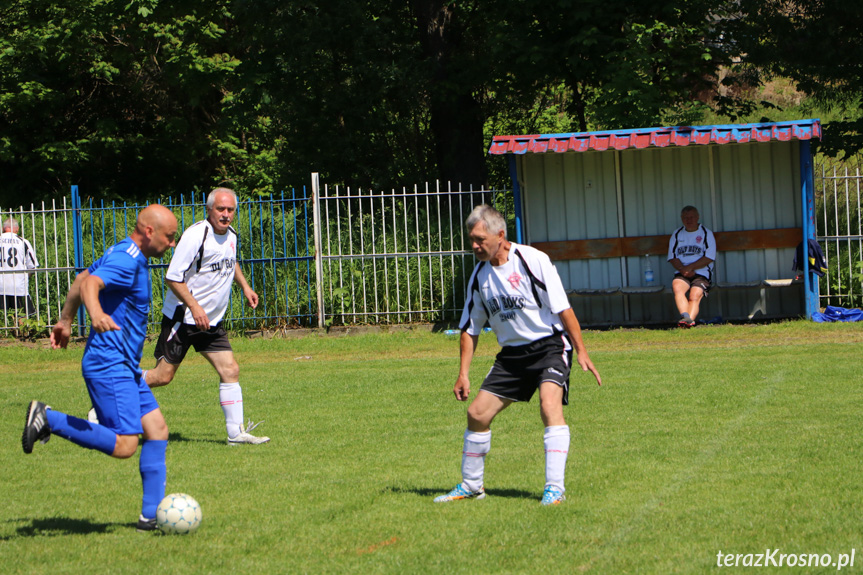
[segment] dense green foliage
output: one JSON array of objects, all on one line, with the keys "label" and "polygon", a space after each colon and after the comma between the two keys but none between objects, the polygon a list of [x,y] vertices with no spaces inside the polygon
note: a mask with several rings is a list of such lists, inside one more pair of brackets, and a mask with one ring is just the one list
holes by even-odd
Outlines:
[{"label": "dense green foliage", "polygon": [[[486,500],[437,505],[431,499],[458,483],[466,409],[450,393],[458,371],[458,338],[413,330],[345,337],[309,337],[285,340],[232,339],[241,368],[246,416],[267,420],[260,429],[273,440],[264,446],[227,447],[216,374],[199,354],[191,352],[171,385],[155,390],[169,427],[167,490],[189,492],[203,505],[203,524],[195,535],[170,537],[134,532],[141,496],[137,457],[119,462],[56,437],[24,456],[19,441],[27,403],[35,398],[82,417],[90,405],[80,374],[81,345],[65,351],[20,346],[0,348],[0,414],[2,485],[9,496],[0,510],[0,542],[4,551],[4,574],[57,573],[372,573],[586,573],[701,574],[716,571],[717,553],[801,553],[837,556],[860,546],[863,436],[859,433],[862,363],[852,360],[863,351],[861,325],[790,322],[763,326],[722,326],[670,331],[624,330],[585,333],[585,342],[604,380],[600,388],[586,374],[574,374],[566,418],[572,432],[567,468],[567,502],[550,510],[538,504],[544,483],[542,429],[537,402],[512,406],[494,421],[492,447],[486,461]],[[482,335],[471,370],[472,384],[478,387],[498,348],[492,334]],[[836,567],[798,568],[765,572],[836,573]],[[152,344],[148,344],[143,365],[152,366]],[[699,378],[679,364],[697,363]]]},{"label": "dense green foliage", "polygon": [[740,71],[749,76],[749,83],[759,83],[778,76],[790,79],[802,93],[813,97],[807,107],[820,109],[833,118],[821,149],[833,155],[863,150],[863,66],[859,56],[863,50],[863,4],[838,0],[742,0],[739,5],[748,18],[736,20],[732,31],[741,41],[741,48],[747,54]]},{"label": "dense green foliage", "polygon": [[[524,0],[413,0],[409,2],[337,0],[316,4],[267,0],[176,0],[73,0],[58,4],[43,0],[21,0],[0,6],[0,206],[8,207],[66,193],[70,184],[79,184],[86,196],[134,200],[162,197],[227,183],[245,196],[303,187],[316,170],[328,182],[390,188],[437,178],[467,185],[508,186],[504,163],[485,154],[492,134],[573,131],[822,115],[829,119],[827,151],[851,150],[860,144],[860,27],[863,5],[835,0],[666,0],[650,3],[615,0],[532,2]],[[787,104],[764,94],[762,88],[777,77],[790,79],[790,89],[802,97]]]}]

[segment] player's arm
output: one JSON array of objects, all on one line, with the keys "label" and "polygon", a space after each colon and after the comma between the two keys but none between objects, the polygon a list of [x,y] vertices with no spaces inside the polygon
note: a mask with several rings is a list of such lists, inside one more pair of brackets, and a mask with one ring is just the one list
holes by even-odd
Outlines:
[{"label": "player's arm", "polygon": [[185,282],[175,281],[167,279],[164,281],[168,287],[177,297],[190,311],[197,327],[202,330],[207,330],[210,326],[207,314],[194,297]]},{"label": "player's arm", "polygon": [[702,256],[702,257],[695,261],[691,263],[680,268],[681,273],[687,277],[694,276],[694,272],[697,270],[707,266],[713,262],[714,260],[706,256]]},{"label": "player's arm", "polygon": [[81,285],[86,278],[90,275],[87,269],[77,275],[70,288],[63,306],[60,317],[57,322],[53,327],[50,336],[50,341],[52,349],[66,348],[68,344],[71,334],[71,326],[73,319],[76,315],[81,304]]},{"label": "player's arm", "polygon": [[253,309],[257,307],[258,303],[258,296],[250,286],[245,277],[238,262],[235,262],[235,268],[234,281],[240,285],[244,294],[250,305]]},{"label": "player's arm", "polygon": [[100,333],[120,329],[111,316],[104,312],[99,301],[99,292],[105,288],[105,283],[100,277],[91,274],[82,281],[80,291],[81,302],[85,305],[91,318],[91,328]]},{"label": "player's arm", "polygon": [[669,239],[668,254],[667,261],[670,263],[677,273],[683,273],[682,269],[684,265],[680,259],[674,255],[675,241],[675,234],[672,234]]},{"label": "player's arm", "polygon": [[580,325],[572,309],[569,308],[559,313],[559,316],[570,338],[572,344],[576,353],[576,360],[584,372],[588,371],[592,372],[597,382],[601,387],[601,377],[598,371],[592,363],[589,356],[583,341]]},{"label": "player's arm", "polygon": [[471,335],[466,331],[462,331],[460,337],[460,367],[458,377],[454,387],[453,391],[457,400],[464,401],[468,399],[470,392],[469,371],[478,341],[478,335]]}]

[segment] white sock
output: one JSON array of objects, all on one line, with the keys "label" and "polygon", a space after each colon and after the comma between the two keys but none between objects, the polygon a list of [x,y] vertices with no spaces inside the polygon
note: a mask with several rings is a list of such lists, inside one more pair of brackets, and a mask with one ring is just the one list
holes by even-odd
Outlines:
[{"label": "white sock", "polygon": [[244,416],[243,411],[243,406],[242,389],[238,382],[232,383],[220,383],[219,392],[220,402],[224,413],[227,432],[230,438],[236,437],[241,431]]},{"label": "white sock", "polygon": [[570,432],[568,426],[564,425],[562,426],[550,426],[545,428],[544,437],[544,443],[546,458],[546,485],[553,485],[559,487],[562,491],[565,490],[564,484],[565,470],[566,463],[570,441]]},{"label": "white sock", "polygon": [[485,455],[490,451],[491,431],[483,432],[474,432],[466,430],[464,436],[463,450],[462,469],[463,482],[470,491],[477,491],[483,486],[484,464]]}]

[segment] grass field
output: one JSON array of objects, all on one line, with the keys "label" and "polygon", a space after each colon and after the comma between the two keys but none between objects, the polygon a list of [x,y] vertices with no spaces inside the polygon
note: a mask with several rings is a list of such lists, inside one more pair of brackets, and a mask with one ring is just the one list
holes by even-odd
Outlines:
[{"label": "grass field", "polygon": [[[84,416],[89,406],[79,368],[82,346],[64,351],[14,345],[0,346],[0,417],[3,504],[0,508],[0,572],[9,573],[701,573],[742,570],[717,567],[717,553],[757,554],[778,548],[782,554],[856,555],[852,573],[863,570],[863,435],[861,431],[863,326],[793,322],[760,326],[715,326],[683,331],[622,330],[585,333],[585,340],[605,382],[600,389],[586,374],[575,375],[566,416],[573,435],[567,470],[567,503],[550,509],[539,505],[544,480],[542,434],[537,402],[510,407],[493,425],[492,450],[486,461],[486,500],[434,505],[431,499],[458,483],[466,405],[451,398],[457,367],[457,337],[417,330],[343,337],[314,336],[298,339],[235,339],[247,416],[266,420],[261,431],[274,439],[265,446],[227,447],[214,372],[200,357],[191,354],[171,385],[156,392],[171,430],[168,452],[168,490],[194,494],[204,509],[203,527],[190,537],[135,533],[141,493],[136,458],[121,462],[55,438],[26,457],[19,442],[27,403],[35,397],[66,412]],[[482,335],[471,379],[476,391],[498,348],[492,335]],[[759,569],[755,571],[801,573],[836,572],[836,566]],[[151,364],[152,346],[146,347],[145,364]]]}]

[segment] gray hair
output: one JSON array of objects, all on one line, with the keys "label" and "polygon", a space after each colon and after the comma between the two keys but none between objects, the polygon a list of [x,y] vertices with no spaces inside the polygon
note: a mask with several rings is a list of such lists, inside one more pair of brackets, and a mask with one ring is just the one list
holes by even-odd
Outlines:
[{"label": "gray hair", "polygon": [[14,218],[10,217],[3,222],[2,229],[5,230],[9,230],[13,232],[17,232],[19,228],[17,221]]},{"label": "gray hair", "polygon": [[684,213],[694,212],[698,213],[698,212],[697,208],[691,205],[686,205],[681,211],[681,215],[686,214]]},{"label": "gray hair", "polygon": [[502,229],[504,232],[504,238],[506,238],[506,223],[503,217],[497,210],[490,206],[483,204],[475,207],[469,215],[466,221],[466,228],[468,233],[480,222],[484,223],[488,233],[492,235],[497,235]]},{"label": "gray hair", "polygon": [[218,193],[228,193],[232,195],[234,199],[235,204],[235,208],[238,208],[238,196],[232,189],[223,187],[219,187],[212,190],[208,195],[206,205],[208,209],[212,208],[215,202],[215,198]]}]

